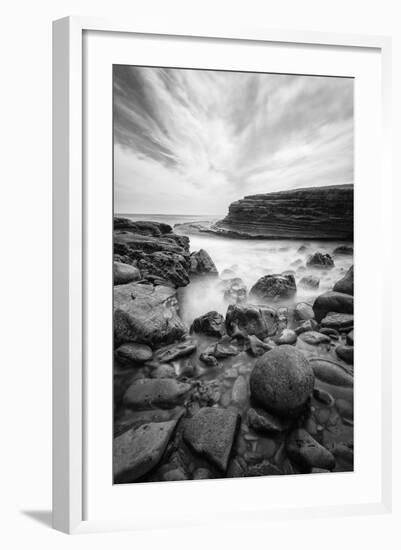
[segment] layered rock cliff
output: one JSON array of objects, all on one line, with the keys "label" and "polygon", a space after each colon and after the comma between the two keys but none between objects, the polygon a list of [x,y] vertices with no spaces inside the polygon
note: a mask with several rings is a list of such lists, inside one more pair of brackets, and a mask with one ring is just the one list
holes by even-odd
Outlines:
[{"label": "layered rock cliff", "polygon": [[230,205],[228,214],[224,219],[216,223],[213,228],[218,233],[247,238],[263,237],[268,238],[280,238],[353,240],[353,185],[339,185],[335,186],[305,188],[262,194],[246,196]]}]

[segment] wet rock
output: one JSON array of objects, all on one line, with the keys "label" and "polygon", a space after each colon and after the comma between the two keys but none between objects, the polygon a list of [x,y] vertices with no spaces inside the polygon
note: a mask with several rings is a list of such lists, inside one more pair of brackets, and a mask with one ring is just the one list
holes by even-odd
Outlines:
[{"label": "wet rock", "polygon": [[250,377],[250,388],[252,397],[264,408],[281,416],[295,416],[299,414],[313,390],[314,382],[314,376],[313,371],[307,360],[302,353],[292,346],[284,345],[273,349],[262,356],[257,360]]},{"label": "wet rock", "polygon": [[114,261],[113,266],[113,279],[114,285],[126,284],[131,282],[141,280],[141,274],[139,270],[135,267],[129,264],[124,263],[116,261]]},{"label": "wet rock", "polygon": [[190,266],[189,237],[176,235],[170,225],[144,221],[133,222],[124,218],[114,218],[114,256],[115,260],[130,264],[135,263],[141,274],[141,278],[153,283],[175,287],[184,286],[189,283],[189,270]]},{"label": "wet rock", "polygon": [[317,329],[318,325],[313,319],[302,322],[295,330],[295,334],[299,335],[305,332],[311,331],[315,331]]},{"label": "wet rock", "polygon": [[225,301],[232,304],[236,304],[245,303],[247,296],[247,288],[244,282],[239,278],[234,278],[225,281],[224,298]]},{"label": "wet rock", "polygon": [[276,344],[279,345],[284,345],[286,344],[291,345],[295,344],[297,340],[297,336],[296,332],[290,329],[284,329],[281,333],[275,340]]},{"label": "wet rock", "polygon": [[348,345],[353,346],[354,344],[354,330],[352,330],[347,334],[346,339],[346,341]]},{"label": "wet rock", "polygon": [[322,328],[332,328],[337,330],[346,329],[352,327],[354,323],[354,319],[353,314],[329,312],[322,320],[321,323]]},{"label": "wet rock", "polygon": [[321,473],[330,473],[330,470],[329,470],[322,468],[312,468],[311,471],[311,473],[316,473],[314,474]]},{"label": "wet rock", "polygon": [[250,335],[248,339],[248,345],[247,350],[252,356],[257,357],[262,355],[267,351],[268,351],[273,348],[268,344],[262,341],[254,335]]},{"label": "wet rock", "polygon": [[296,319],[301,321],[314,319],[314,312],[312,307],[309,303],[301,302],[296,305],[294,314]]},{"label": "wet rock", "polygon": [[211,311],[195,319],[192,324],[190,331],[192,333],[202,334],[219,338],[226,334],[225,321],[224,317],[216,311]]},{"label": "wet rock", "polygon": [[115,351],[115,355],[118,360],[123,364],[136,363],[143,363],[151,359],[153,354],[152,350],[149,346],[141,344],[130,343],[126,343],[118,347]]},{"label": "wet rock", "polygon": [[340,359],[344,361],[348,364],[353,365],[354,361],[354,347],[352,346],[344,345],[340,345],[335,348],[336,353]]},{"label": "wet rock", "polygon": [[113,448],[113,467],[114,481],[118,483],[125,482],[133,482],[150,471],[158,464],[162,457],[169,441],[173,434],[177,424],[179,417],[171,421],[145,424],[137,428],[132,428],[126,431],[114,439]]},{"label": "wet rock", "polygon": [[286,443],[286,448],[289,458],[305,471],[310,472],[312,468],[321,468],[332,471],[335,466],[335,459],[331,452],[321,445],[304,429],[296,429],[289,436]]},{"label": "wet rock", "polygon": [[333,291],[344,293],[353,296],[354,292],[354,281],[353,266],[351,266],[342,279],[336,282],[333,288]]},{"label": "wet rock", "polygon": [[153,379],[174,378],[176,377],[176,373],[174,367],[171,365],[167,364],[163,364],[161,365],[156,367],[152,369],[149,376]]},{"label": "wet rock", "polygon": [[179,358],[192,354],[196,349],[196,343],[192,340],[187,340],[161,348],[154,353],[154,360],[162,363],[166,363],[171,362]]},{"label": "wet rock", "polygon": [[247,468],[246,477],[264,476],[277,475],[282,475],[282,472],[273,464],[268,460],[264,460],[257,464],[251,465]]},{"label": "wet rock", "polygon": [[353,255],[354,251],[353,247],[352,246],[342,245],[337,247],[333,250],[333,255],[345,256],[349,256]]},{"label": "wet rock", "polygon": [[353,420],[354,413],[353,408],[353,403],[351,400],[349,401],[345,399],[337,399],[336,402],[336,407],[338,411],[342,417],[351,420]]},{"label": "wet rock", "polygon": [[316,387],[313,391],[313,396],[319,401],[324,404],[331,406],[333,406],[335,402],[334,398],[327,391],[317,388]]},{"label": "wet rock", "polygon": [[330,337],[326,335],[319,332],[313,331],[306,331],[308,332],[304,332],[299,336],[302,341],[310,345],[319,345],[323,343],[329,343],[331,342]]},{"label": "wet rock", "polygon": [[125,406],[137,409],[142,409],[154,405],[169,407],[178,404],[191,388],[189,384],[170,379],[148,379],[144,378],[133,382],[128,388],[123,397],[123,402]]},{"label": "wet rock", "polygon": [[266,306],[240,305],[230,305],[227,311],[225,323],[228,334],[234,337],[238,332],[244,335],[254,335],[261,339],[274,335],[277,330],[277,318],[275,310]]},{"label": "wet rock", "polygon": [[240,422],[240,418],[237,412],[227,409],[205,407],[199,410],[197,414],[185,422],[183,436],[186,443],[196,452],[204,456],[214,464],[222,471],[226,471],[236,432]]},{"label": "wet rock", "polygon": [[120,435],[129,429],[138,427],[144,424],[153,423],[164,422],[177,419],[181,417],[184,411],[183,407],[177,407],[168,410],[162,409],[156,409],[141,411],[134,411],[130,409],[126,409],[124,414],[116,419],[114,426],[114,437]]},{"label": "wet rock", "polygon": [[244,477],[245,475],[245,470],[244,468],[241,464],[238,458],[233,458],[230,462],[227,471],[227,477],[230,478],[237,478]]},{"label": "wet rock", "polygon": [[190,275],[201,275],[218,276],[218,272],[216,267],[213,261],[208,253],[205,250],[201,249],[199,251],[191,253],[190,258]]},{"label": "wet rock", "polygon": [[187,329],[179,317],[178,312],[178,304],[175,290],[169,287],[159,285],[155,287],[151,285],[134,283],[123,285],[114,286],[114,331],[116,341],[121,343],[132,342],[146,344],[153,348],[180,340],[185,334]]},{"label": "wet rock", "polygon": [[330,338],[334,340],[338,340],[340,336],[339,332],[336,329],[332,328],[322,327],[320,330],[321,333],[326,335],[330,337]]},{"label": "wet rock", "polygon": [[315,315],[316,322],[320,322],[329,312],[333,312],[353,314],[354,302],[353,297],[344,293],[329,291],[317,297],[313,305],[313,308]]},{"label": "wet rock", "polygon": [[294,297],[297,289],[294,275],[290,274],[285,275],[283,274],[275,274],[273,275],[266,275],[258,280],[251,289],[250,296],[255,299],[265,301],[272,301]]},{"label": "wet rock", "polygon": [[353,378],[350,373],[348,373],[342,365],[331,360],[317,357],[313,357],[309,359],[310,364],[317,379],[321,380],[323,382],[336,386],[352,388],[353,386]]},{"label": "wet rock", "polygon": [[217,367],[219,364],[217,358],[212,355],[207,354],[209,353],[201,353],[199,357],[200,360],[206,365],[210,367]]},{"label": "wet rock", "polygon": [[163,474],[163,481],[183,481],[188,479],[188,477],[183,469],[178,467],[168,471]]},{"label": "wet rock", "polygon": [[247,400],[248,396],[248,385],[244,376],[239,376],[235,381],[232,390],[232,403],[236,405],[242,405]]},{"label": "wet rock", "polygon": [[334,262],[332,258],[329,254],[325,254],[320,252],[316,252],[307,258],[306,264],[308,267],[322,269],[330,269],[334,267]]},{"label": "wet rock", "polygon": [[320,280],[317,276],[311,275],[307,275],[303,277],[302,277],[300,281],[299,282],[299,286],[303,288],[312,289],[316,289],[318,288],[320,284]]},{"label": "wet rock", "polygon": [[203,407],[210,407],[218,403],[221,398],[220,383],[218,380],[214,380],[208,381],[202,380],[197,382],[195,389],[192,395],[192,400],[198,404]]},{"label": "wet rock", "polygon": [[276,434],[280,433],[285,430],[289,427],[289,422],[279,417],[273,415],[262,409],[254,408],[249,408],[247,416],[248,425],[258,432],[272,434]]}]

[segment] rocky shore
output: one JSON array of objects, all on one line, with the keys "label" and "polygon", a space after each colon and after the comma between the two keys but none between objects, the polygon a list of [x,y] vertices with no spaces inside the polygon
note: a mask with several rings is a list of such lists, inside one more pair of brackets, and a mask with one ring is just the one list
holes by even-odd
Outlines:
[{"label": "rocky shore", "polygon": [[[169,225],[155,222],[135,222],[122,218],[114,218],[114,478],[115,483],[178,480],[353,471],[353,267],[349,269],[330,291],[319,294],[319,279],[335,265],[337,255],[353,255],[352,247],[343,247],[324,254],[316,250],[307,257],[301,270],[263,275],[248,289],[236,272],[220,274],[206,249],[190,253],[189,237],[175,233]],[[206,311],[187,325],[183,322],[177,290],[202,277],[213,281],[226,302],[226,311]],[[343,216],[334,207],[328,215],[327,206],[320,202],[313,229],[320,236],[334,234],[335,225],[349,237],[350,225],[334,218]],[[277,193],[243,199],[263,203],[260,207],[265,213],[264,230],[269,227],[269,200],[282,203],[281,228],[290,234],[297,229],[284,219],[290,200],[288,195]],[[299,212],[295,226],[307,228],[307,217],[301,193],[292,209]],[[317,292],[310,302],[297,302],[297,290],[305,285]],[[241,213],[242,207],[231,209],[229,216],[242,216],[244,230],[250,227]],[[336,204],[337,191],[329,190],[333,195],[331,203]],[[326,216],[326,229],[317,218]]]},{"label": "rocky shore", "polygon": [[228,213],[225,218],[214,223],[199,223],[183,224],[182,230],[189,234],[194,233],[209,233],[232,238],[254,239],[258,238],[283,239],[353,240],[353,185],[330,186],[305,188],[247,196],[230,204]]}]

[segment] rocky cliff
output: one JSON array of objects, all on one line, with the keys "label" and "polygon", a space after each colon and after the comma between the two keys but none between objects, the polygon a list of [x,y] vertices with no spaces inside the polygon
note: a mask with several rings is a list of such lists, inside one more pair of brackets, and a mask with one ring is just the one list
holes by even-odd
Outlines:
[{"label": "rocky cliff", "polygon": [[216,223],[213,229],[222,234],[252,238],[258,237],[271,238],[324,239],[353,240],[353,185],[339,185],[335,186],[305,188],[262,194],[246,196],[230,205],[228,214],[224,219]]}]

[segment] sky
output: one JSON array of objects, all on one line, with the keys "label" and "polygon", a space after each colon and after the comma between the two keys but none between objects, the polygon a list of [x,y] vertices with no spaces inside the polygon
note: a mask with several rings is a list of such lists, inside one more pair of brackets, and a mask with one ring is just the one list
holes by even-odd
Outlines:
[{"label": "sky", "polygon": [[247,195],[304,187],[353,183],[353,80],[345,78],[160,68],[125,66],[114,66],[114,187],[115,211],[119,213],[200,214],[226,214],[230,203]]}]

